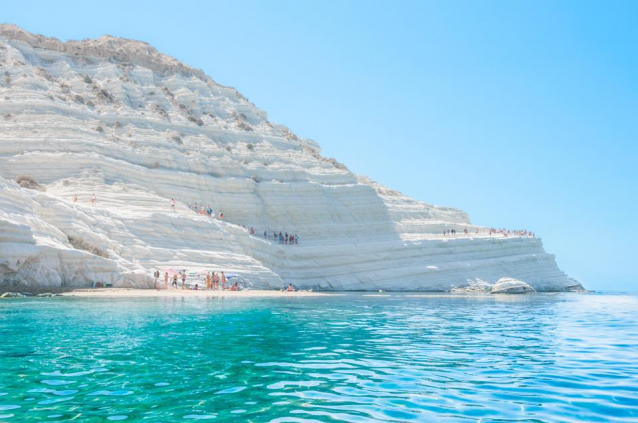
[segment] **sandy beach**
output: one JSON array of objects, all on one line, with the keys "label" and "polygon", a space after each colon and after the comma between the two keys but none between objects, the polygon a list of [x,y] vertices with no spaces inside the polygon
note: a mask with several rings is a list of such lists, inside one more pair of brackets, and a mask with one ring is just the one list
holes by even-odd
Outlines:
[{"label": "sandy beach", "polygon": [[229,291],[186,290],[176,289],[163,290],[147,289],[125,288],[98,288],[94,289],[77,289],[59,294],[63,296],[84,297],[136,297],[134,298],[151,297],[231,297],[248,298],[271,297],[298,297],[327,296],[342,295],[337,293],[316,292],[302,291],[293,292],[269,290]]}]

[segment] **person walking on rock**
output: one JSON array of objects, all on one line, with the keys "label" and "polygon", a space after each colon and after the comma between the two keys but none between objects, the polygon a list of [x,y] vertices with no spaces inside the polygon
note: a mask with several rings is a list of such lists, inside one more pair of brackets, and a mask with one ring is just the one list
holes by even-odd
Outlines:
[{"label": "person walking on rock", "polygon": [[186,289],[185,288],[186,277],[186,273],[187,272],[183,271],[181,276],[182,284],[182,290]]},{"label": "person walking on rock", "polygon": [[165,272],[164,278],[165,288],[166,289],[168,289],[168,285],[169,277],[168,272]]},{"label": "person walking on rock", "polygon": [[226,289],[226,277],[223,271],[221,273],[222,291]]},{"label": "person walking on rock", "polygon": [[171,199],[170,205],[173,212],[174,210],[175,212],[175,203],[174,199]]}]

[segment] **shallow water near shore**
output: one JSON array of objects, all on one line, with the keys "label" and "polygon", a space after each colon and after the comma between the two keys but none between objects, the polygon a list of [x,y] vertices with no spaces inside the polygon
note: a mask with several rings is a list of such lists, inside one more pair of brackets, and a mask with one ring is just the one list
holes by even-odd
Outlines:
[{"label": "shallow water near shore", "polygon": [[0,422],[71,421],[141,421],[164,422],[203,420],[269,422],[372,422],[376,421],[515,422],[638,421],[638,295],[569,294],[475,297],[416,294],[348,294],[343,296],[264,298],[36,298],[0,300]]}]

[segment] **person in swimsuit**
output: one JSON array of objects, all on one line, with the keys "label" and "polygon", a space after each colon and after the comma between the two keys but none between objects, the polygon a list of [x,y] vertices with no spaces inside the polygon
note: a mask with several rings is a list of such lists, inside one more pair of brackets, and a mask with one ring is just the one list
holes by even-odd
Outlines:
[{"label": "person in swimsuit", "polygon": [[222,290],[225,290],[226,284],[226,277],[223,271],[222,270],[221,274]]},{"label": "person in swimsuit", "polygon": [[164,277],[165,289],[168,289],[168,284],[169,276],[167,272],[166,271]]},{"label": "person in swimsuit", "polygon": [[176,273],[173,277],[172,287],[175,289],[177,289],[178,285],[178,281],[177,283],[178,277],[177,279],[177,275]]}]

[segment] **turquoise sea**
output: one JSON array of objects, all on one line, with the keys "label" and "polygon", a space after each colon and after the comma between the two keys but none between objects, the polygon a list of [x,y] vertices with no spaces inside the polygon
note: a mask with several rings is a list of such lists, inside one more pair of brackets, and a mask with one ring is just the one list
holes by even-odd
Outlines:
[{"label": "turquoise sea", "polygon": [[117,299],[37,298],[0,300],[0,422],[102,422],[115,421],[184,422],[201,420],[244,422],[638,422],[638,296],[602,294],[545,294],[529,296],[468,297],[410,294],[348,294],[330,297]]}]

